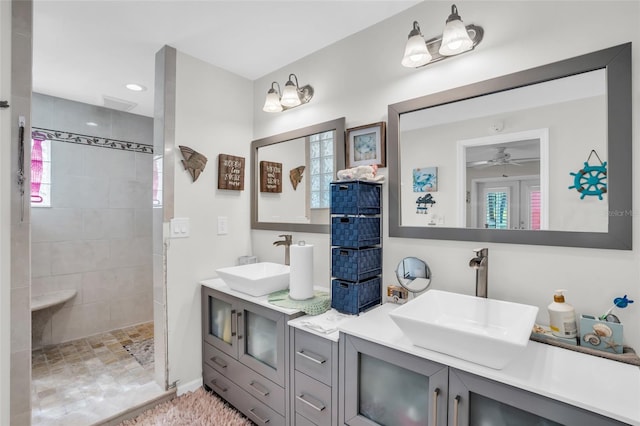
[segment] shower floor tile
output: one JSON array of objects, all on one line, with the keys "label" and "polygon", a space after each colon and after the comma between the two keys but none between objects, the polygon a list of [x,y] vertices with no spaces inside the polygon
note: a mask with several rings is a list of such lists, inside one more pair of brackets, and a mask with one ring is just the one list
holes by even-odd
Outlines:
[{"label": "shower floor tile", "polygon": [[162,394],[163,390],[154,381],[153,345],[153,323],[150,322],[40,349],[32,351],[32,426],[88,426],[110,417],[133,406],[147,401]]}]

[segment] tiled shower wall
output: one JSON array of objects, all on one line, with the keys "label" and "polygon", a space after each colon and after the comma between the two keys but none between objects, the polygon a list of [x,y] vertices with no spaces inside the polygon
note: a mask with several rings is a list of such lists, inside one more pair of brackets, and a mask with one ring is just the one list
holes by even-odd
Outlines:
[{"label": "tiled shower wall", "polygon": [[[51,144],[52,160],[51,208],[32,208],[32,296],[67,289],[76,289],[77,295],[68,302],[33,313],[32,336],[33,349],[147,321],[153,320],[152,245],[152,154],[53,140]],[[153,145],[153,118],[146,117],[75,102],[39,94],[33,94],[32,127],[101,137],[149,145]],[[86,122],[95,122],[98,126],[87,126]]]}]

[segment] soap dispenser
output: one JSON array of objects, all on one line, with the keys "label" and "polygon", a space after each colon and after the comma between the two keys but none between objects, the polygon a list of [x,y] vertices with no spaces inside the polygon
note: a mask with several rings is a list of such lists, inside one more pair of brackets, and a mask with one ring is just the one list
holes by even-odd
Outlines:
[{"label": "soap dispenser", "polygon": [[577,335],[577,327],[574,307],[565,302],[565,298],[563,294],[566,290],[559,289],[554,294],[554,300],[548,307],[550,319],[550,328],[553,335],[565,338],[575,338]]}]

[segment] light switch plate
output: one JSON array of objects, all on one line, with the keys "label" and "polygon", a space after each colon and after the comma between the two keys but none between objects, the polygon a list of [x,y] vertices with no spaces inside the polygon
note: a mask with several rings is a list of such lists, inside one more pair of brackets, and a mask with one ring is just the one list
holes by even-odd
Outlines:
[{"label": "light switch plate", "polygon": [[174,218],[170,220],[170,238],[185,238],[189,237],[190,231],[190,223],[189,218]]},{"label": "light switch plate", "polygon": [[218,227],[217,234],[220,235],[227,235],[228,233],[228,217],[223,216],[219,216],[217,219],[217,223]]}]

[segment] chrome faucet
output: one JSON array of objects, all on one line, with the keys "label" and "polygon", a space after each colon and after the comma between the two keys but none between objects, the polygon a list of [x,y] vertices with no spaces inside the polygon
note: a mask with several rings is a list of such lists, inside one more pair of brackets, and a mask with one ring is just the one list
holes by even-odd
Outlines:
[{"label": "chrome faucet", "polygon": [[488,288],[488,248],[480,248],[478,249],[474,249],[475,257],[469,261],[469,266],[476,270],[476,296],[479,297],[487,298]]},{"label": "chrome faucet", "polygon": [[279,240],[274,242],[273,245],[277,246],[284,245],[285,247],[285,265],[289,265],[290,263],[290,247],[292,243],[292,235],[286,234],[282,235],[278,236],[284,238],[284,240]]}]

